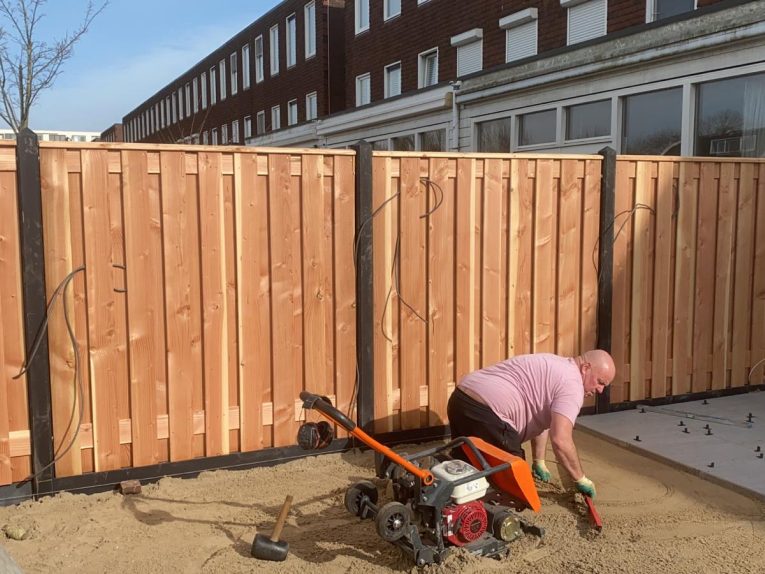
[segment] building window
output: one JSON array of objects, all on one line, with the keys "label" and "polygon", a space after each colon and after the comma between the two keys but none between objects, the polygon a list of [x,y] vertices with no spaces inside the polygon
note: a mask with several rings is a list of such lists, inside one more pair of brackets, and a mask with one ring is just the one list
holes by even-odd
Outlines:
[{"label": "building window", "polygon": [[255,40],[255,65],[256,63],[255,72],[256,70],[255,79],[256,83],[262,82],[264,78],[264,58],[263,37],[259,35]]},{"label": "building window", "polygon": [[384,76],[385,80],[384,92],[386,98],[397,96],[401,94],[401,62],[396,62],[398,63],[391,64],[385,67],[385,72]]},{"label": "building window", "polygon": [[297,100],[293,99],[288,102],[288,125],[295,125],[298,121],[298,107]]},{"label": "building window", "polygon": [[231,131],[232,131],[231,135],[231,139],[232,143],[239,143],[239,120],[235,120],[232,122]]},{"label": "building window", "polygon": [[204,131],[202,134],[202,144],[204,145],[208,145],[209,141],[208,137],[209,137],[208,131]]},{"label": "building window", "polygon": [[408,135],[395,137],[391,139],[392,145],[392,151],[415,151],[415,137],[413,133]]},{"label": "building window", "polygon": [[695,126],[695,155],[705,156],[754,157],[765,157],[765,73],[753,75],[706,82],[698,86]]},{"label": "building window", "polygon": [[695,10],[696,6],[696,0],[652,0],[649,5],[651,6],[649,21],[654,21],[672,17],[681,14]]},{"label": "building window", "polygon": [[600,100],[602,101],[592,102],[566,107],[566,140],[572,140],[583,139],[610,135],[611,129],[611,100]]},{"label": "building window", "polygon": [[161,100],[159,105],[160,107],[160,124],[161,128],[165,128],[166,126],[165,110],[166,110],[165,104],[165,100]]},{"label": "building window", "polygon": [[370,25],[369,16],[369,0],[355,0],[355,33],[358,34],[369,29]]},{"label": "building window", "polygon": [[527,8],[527,9],[514,13],[499,20],[499,28],[506,30],[506,48],[505,61],[509,62],[536,55],[537,53],[538,23],[538,10],[535,8]]},{"label": "building window", "polygon": [[296,37],[296,18],[295,14],[289,15],[286,20],[286,63],[287,69],[296,65],[296,54],[297,50]]},{"label": "building window", "polygon": [[250,61],[250,47],[249,43],[242,46],[242,60],[243,82],[243,90],[249,89],[251,84]]},{"label": "building window", "polygon": [[399,15],[401,12],[401,0],[384,0],[384,19],[387,20],[394,17]]},{"label": "building window", "polygon": [[265,116],[265,111],[259,111],[256,116],[256,131],[257,135],[261,135],[265,133],[266,129]]},{"label": "building window", "polygon": [[252,120],[251,116],[246,116],[244,119],[244,134],[245,144],[247,139],[252,137]]},{"label": "building window", "polygon": [[194,77],[192,82],[193,104],[193,110],[196,114],[199,110],[199,85],[198,77]]},{"label": "building window", "polygon": [[230,69],[231,91],[231,96],[235,95],[238,91],[238,60],[237,53],[235,52],[230,55]]},{"label": "building window", "polygon": [[207,77],[206,72],[201,72],[201,78],[200,82],[201,86],[201,106],[203,110],[207,108]]},{"label": "building window", "polygon": [[622,145],[621,154],[680,155],[682,107],[682,87],[668,89],[624,97]]},{"label": "building window", "polygon": [[216,70],[214,66],[209,69],[210,83],[210,99],[211,105],[215,105],[217,101],[217,87]]},{"label": "building window", "polygon": [[370,103],[371,99],[371,78],[369,73],[356,76],[356,106],[362,106]]},{"label": "building window", "polygon": [[383,139],[372,142],[371,141],[372,149],[378,151],[389,151],[389,143],[387,139]]},{"label": "building window", "polygon": [[171,125],[171,98],[172,97],[168,96],[165,98],[166,118],[166,124],[167,126]]},{"label": "building window", "polygon": [[316,54],[316,19],[315,0],[305,5],[304,9],[305,31],[305,58],[308,59]]},{"label": "building window", "polygon": [[451,38],[451,45],[457,49],[457,76],[460,77],[482,70],[482,29],[477,28],[458,35]]},{"label": "building window", "polygon": [[269,46],[270,52],[270,73],[272,76],[279,74],[279,29],[277,24],[270,29],[270,42]]},{"label": "building window", "polygon": [[567,44],[571,45],[605,35],[607,31],[607,0],[560,0],[560,5],[567,9],[568,27]]},{"label": "building window", "polygon": [[483,153],[508,153],[511,149],[511,117],[506,117],[477,123],[476,128],[476,151]]},{"label": "building window", "polygon": [[228,125],[224,123],[221,127],[221,144],[225,145],[229,143],[228,136]]},{"label": "building window", "polygon": [[271,127],[272,131],[280,129],[280,106],[276,105],[271,108],[271,120],[272,124]]},{"label": "building window", "polygon": [[221,59],[219,63],[219,71],[220,93],[220,99],[221,101],[225,100],[227,96],[226,83],[227,76],[226,75],[226,63],[225,59]]},{"label": "building window", "polygon": [[436,48],[419,54],[418,61],[418,87],[420,88],[434,85],[438,83],[438,49]]},{"label": "building window", "polygon": [[217,128],[213,128],[211,131],[211,141],[212,145],[217,145],[218,143],[218,132]]},{"label": "building window", "polygon": [[179,121],[184,119],[183,95],[183,90],[180,86],[177,91],[178,107],[178,115]]},{"label": "building window", "polygon": [[318,117],[317,100],[317,92],[313,92],[306,95],[306,120],[308,121],[316,119]]},{"label": "building window", "polygon": [[185,85],[185,113],[187,117],[191,117],[191,85],[187,82]]},{"label": "building window", "polygon": [[174,91],[172,97],[172,122],[173,124],[177,123],[177,95]]},{"label": "building window", "polygon": [[435,130],[431,131],[423,132],[419,134],[420,146],[420,151],[431,152],[445,151],[445,130]]},{"label": "building window", "polygon": [[556,122],[557,114],[556,110],[547,110],[521,115],[519,118],[519,146],[526,146],[556,142]]}]

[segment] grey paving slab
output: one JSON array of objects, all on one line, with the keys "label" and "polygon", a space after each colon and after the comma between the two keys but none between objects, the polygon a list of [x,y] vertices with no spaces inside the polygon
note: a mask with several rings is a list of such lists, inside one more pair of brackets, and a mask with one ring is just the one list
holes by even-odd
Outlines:
[{"label": "grey paving slab", "polygon": [[577,422],[577,427],[647,455],[747,494],[765,499],[765,392],[752,392],[744,394],[719,398],[668,405],[663,407],[649,407],[613,413],[580,417]]}]

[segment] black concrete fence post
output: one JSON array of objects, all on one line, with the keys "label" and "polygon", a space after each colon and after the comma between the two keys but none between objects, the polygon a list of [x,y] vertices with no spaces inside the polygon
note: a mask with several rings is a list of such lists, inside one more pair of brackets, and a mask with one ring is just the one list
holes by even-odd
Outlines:
[{"label": "black concrete fence post", "polygon": [[[613,290],[613,257],[615,201],[616,151],[609,147],[605,147],[598,153],[603,157],[601,176],[600,215],[599,222],[598,285],[597,330],[597,348],[610,352],[612,347],[612,312]],[[595,413],[607,413],[610,408],[610,388],[606,387],[603,393],[597,395]]]},{"label": "black concrete fence post", "polygon": [[[17,135],[17,188],[22,274],[23,306],[23,321],[27,353],[32,348],[36,335],[46,316],[45,259],[43,233],[39,145],[37,135],[26,127]],[[36,354],[32,362],[27,355],[27,380],[32,461],[32,471],[35,476],[32,484],[34,494],[50,493],[54,470],[52,466],[40,472],[53,458],[52,419],[48,342],[47,332],[42,337]]]},{"label": "black concrete fence post", "polygon": [[371,432],[374,419],[374,313],[373,256],[372,233],[373,226],[372,215],[372,146],[362,139],[353,148],[356,153],[355,188],[355,231],[354,251],[356,274],[356,330],[358,391],[357,400],[357,423],[364,431]]}]

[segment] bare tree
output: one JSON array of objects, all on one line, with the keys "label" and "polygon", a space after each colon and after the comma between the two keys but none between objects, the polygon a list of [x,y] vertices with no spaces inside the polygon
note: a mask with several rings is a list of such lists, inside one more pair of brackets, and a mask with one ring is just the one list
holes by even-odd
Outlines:
[{"label": "bare tree", "polygon": [[88,30],[93,21],[107,6],[108,0],[98,5],[89,0],[82,22],[75,30],[66,33],[62,38],[48,42],[37,37],[39,23],[45,16],[42,10],[47,0],[0,0],[0,17],[3,21],[0,30],[0,93],[3,105],[0,109],[0,117],[17,133],[28,126],[30,109],[42,91],[51,87],[62,71],[62,65],[72,57],[75,45]]}]

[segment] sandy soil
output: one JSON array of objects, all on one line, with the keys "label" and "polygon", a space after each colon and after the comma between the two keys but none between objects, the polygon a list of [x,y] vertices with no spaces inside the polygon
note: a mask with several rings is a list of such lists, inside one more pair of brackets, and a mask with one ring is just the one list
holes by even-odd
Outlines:
[{"label": "sandy soil", "polygon": [[[395,547],[377,538],[372,521],[361,522],[347,513],[341,500],[349,483],[374,476],[372,453],[353,453],[308,458],[271,468],[209,472],[192,479],[169,478],[143,488],[142,495],[124,496],[118,494],[82,495],[63,494],[11,508],[0,508],[0,527],[23,527],[29,532],[21,541],[0,538],[1,543],[26,573],[109,572],[173,573],[178,572],[233,573],[258,571],[268,573],[364,573],[417,572]],[[426,568],[427,574],[492,572],[649,573],[765,573],[765,505],[579,432],[577,442],[587,473],[598,484],[597,506],[606,527],[599,536],[592,531],[581,500],[562,489],[556,475],[553,485],[540,488],[543,510],[529,518],[547,530],[543,541],[529,536],[511,545],[512,555],[501,561],[455,553],[445,564]],[[295,503],[282,537],[290,543],[290,553],[285,563],[258,562],[250,556],[251,541],[259,530],[268,535],[286,493],[294,494]]]}]

